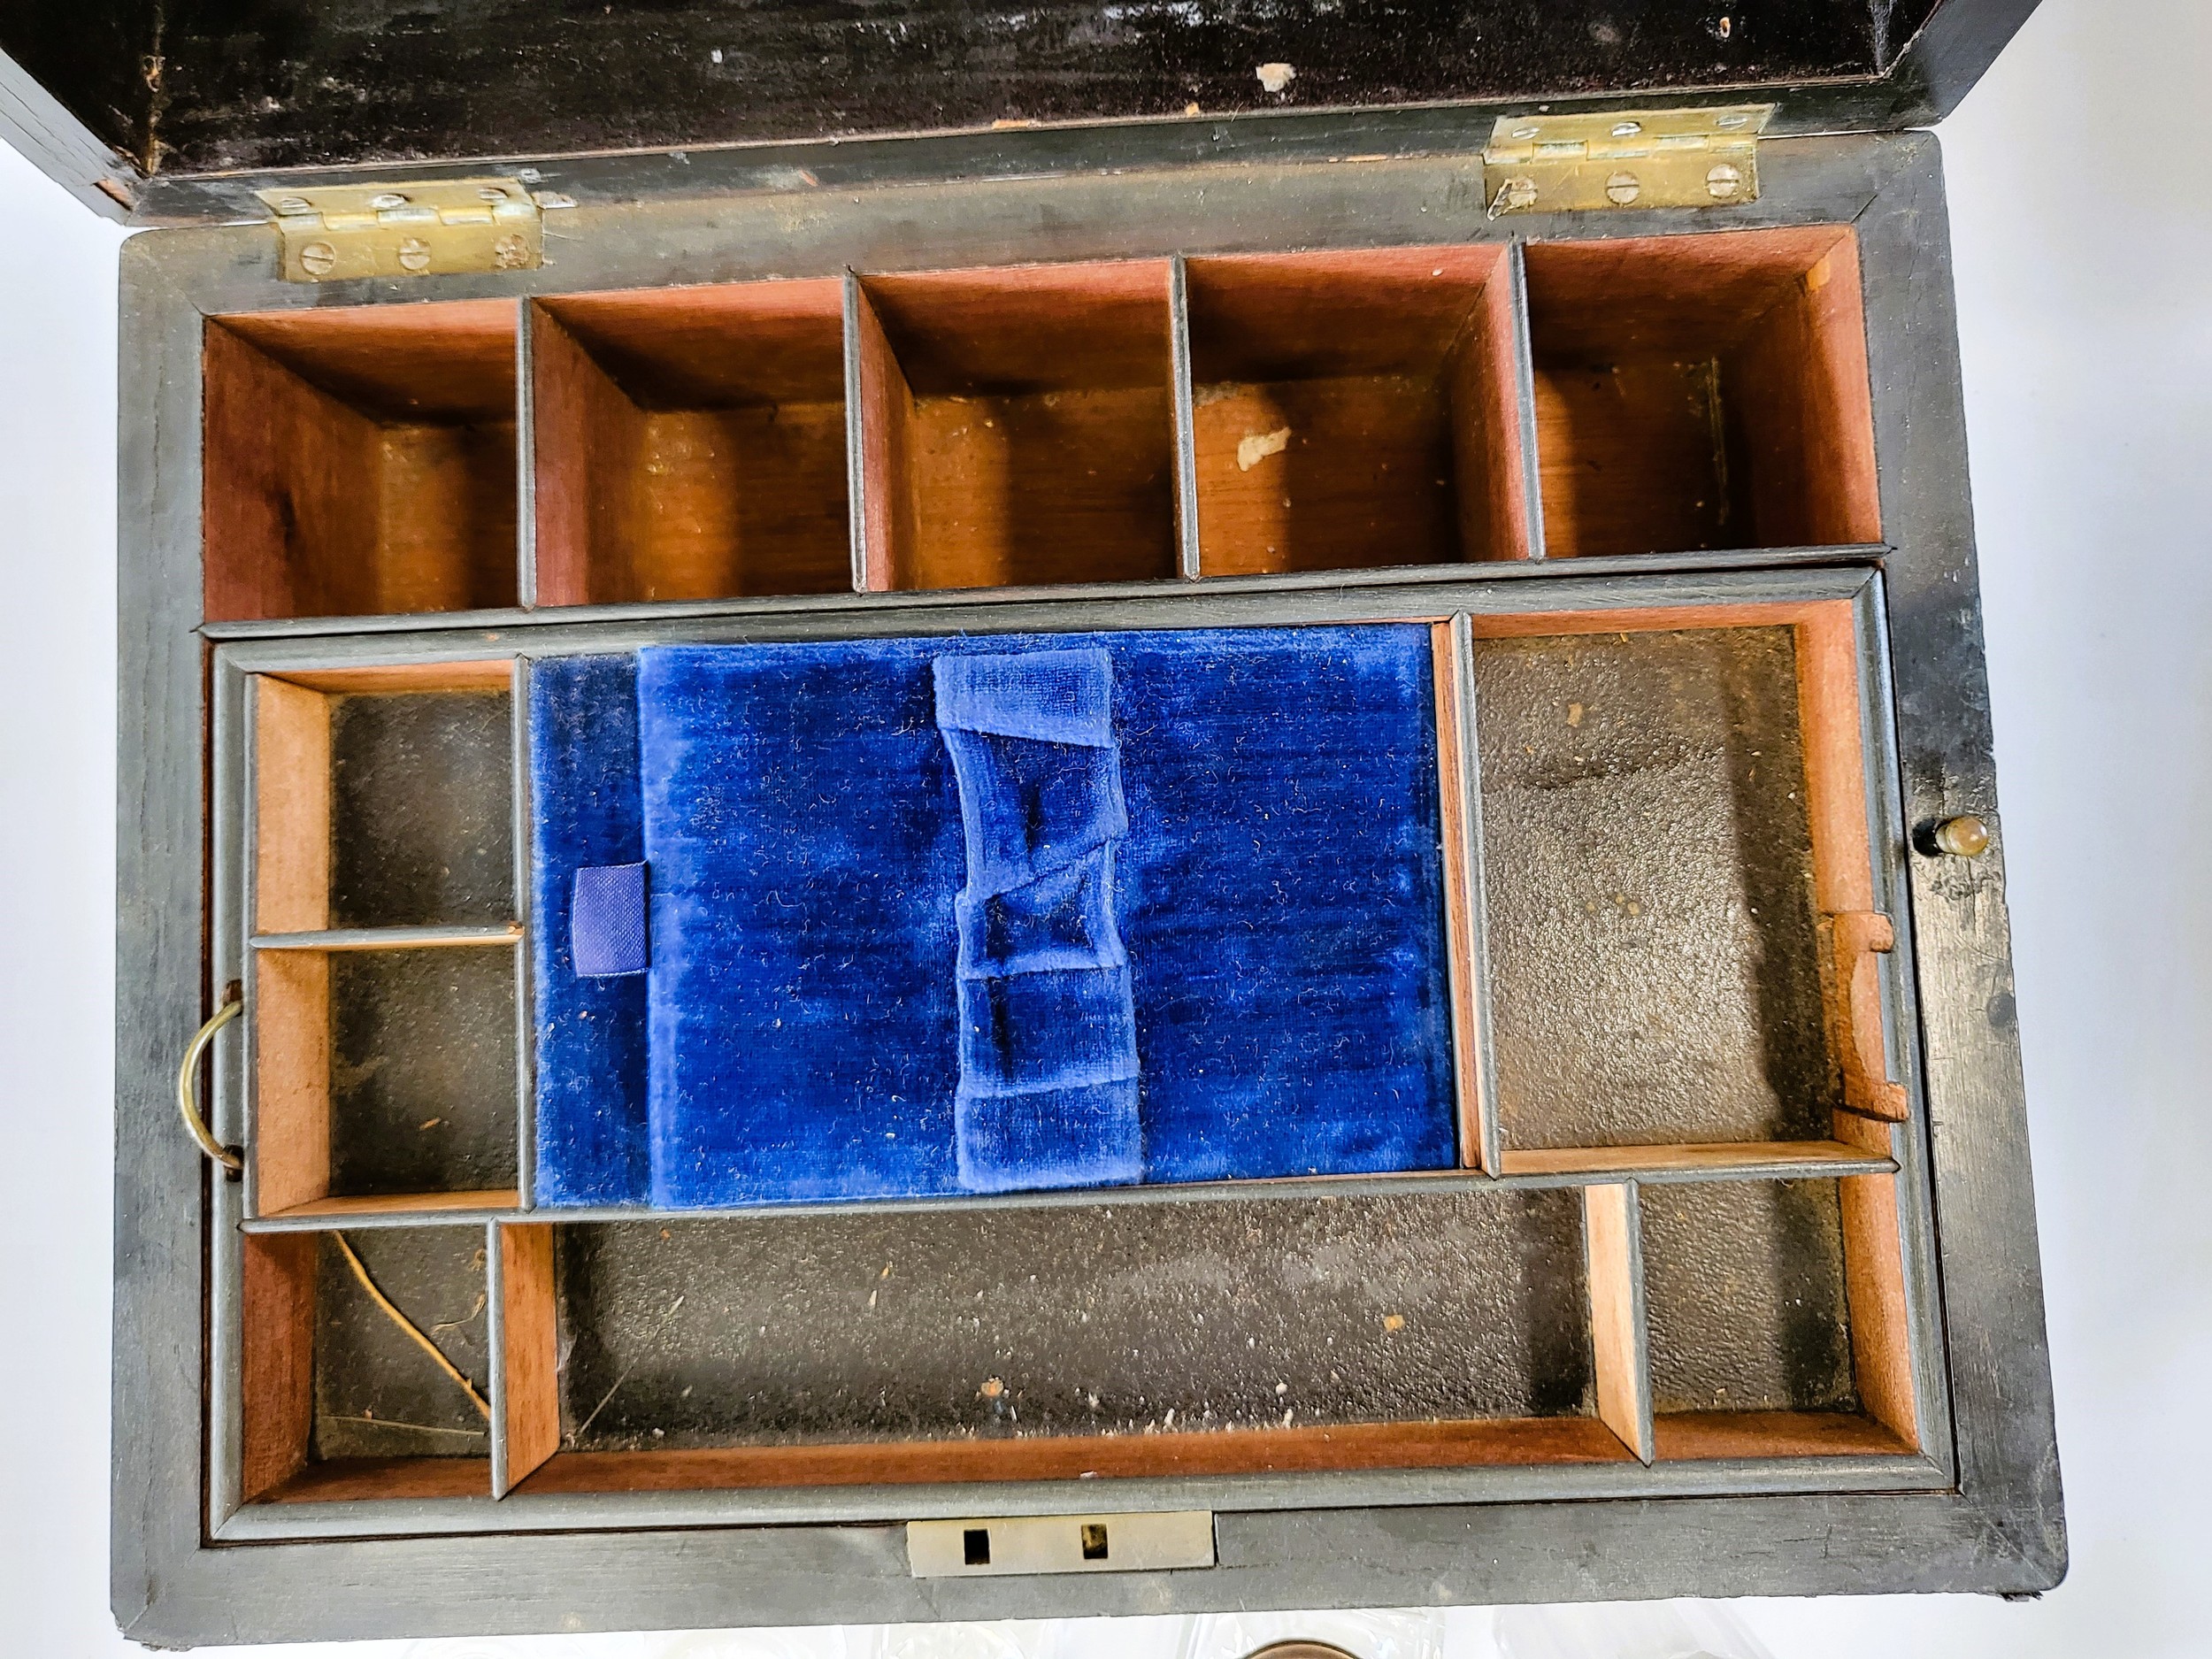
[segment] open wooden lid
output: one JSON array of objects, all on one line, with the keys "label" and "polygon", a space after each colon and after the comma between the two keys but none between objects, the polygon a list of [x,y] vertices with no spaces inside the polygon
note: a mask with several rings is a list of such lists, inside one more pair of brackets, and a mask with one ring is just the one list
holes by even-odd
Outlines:
[{"label": "open wooden lid", "polygon": [[555,6],[488,0],[427,6],[416,0],[24,0],[0,12],[0,134],[95,207],[152,223],[264,214],[251,190],[277,182],[329,180],[366,165],[513,172],[518,161],[595,157],[581,171],[656,188],[640,158],[731,146],[752,146],[757,165],[806,168],[829,144],[876,155],[879,174],[918,177],[1306,154],[1302,138],[1326,129],[1325,155],[1479,147],[1498,113],[1725,103],[1775,104],[1769,134],[1924,126],[1954,108],[2032,11],[2035,0],[639,0]]}]

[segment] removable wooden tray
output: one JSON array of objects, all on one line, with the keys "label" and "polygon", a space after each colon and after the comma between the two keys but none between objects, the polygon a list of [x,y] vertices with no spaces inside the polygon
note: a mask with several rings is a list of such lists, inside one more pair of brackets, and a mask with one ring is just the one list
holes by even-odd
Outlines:
[{"label": "removable wooden tray", "polygon": [[[1651,580],[1375,594],[1366,615],[1429,630],[1443,820],[1462,1170],[703,1211],[534,1208],[529,1183],[489,1192],[484,1173],[527,1164],[529,1024],[444,964],[481,962],[505,989],[526,922],[488,922],[528,872],[470,855],[529,845],[503,824],[531,746],[506,690],[533,659],[398,659],[387,643],[227,645],[219,695],[241,717],[254,918],[238,944],[253,961],[240,1363],[305,1351],[311,1297],[273,1292],[273,1264],[326,1229],[445,1236],[457,1220],[481,1220],[497,1314],[488,1462],[464,1479],[449,1424],[425,1424],[422,1456],[334,1455],[249,1379],[230,1406],[257,1529],[319,1523],[307,1503],[512,1494],[488,1514],[524,1525],[534,1498],[727,1493],[739,1509],[787,1492],[1054,1479],[1710,1465],[1770,1466],[1787,1480],[1831,1458],[1901,1480],[1943,1419],[1924,1194],[1892,1054],[1910,1022],[1908,961],[1873,948],[1893,878],[1873,851],[1898,835],[1877,745],[1880,622],[1866,573],[1809,572],[1780,580],[1713,579],[1695,603]],[[389,903],[403,925],[280,930],[328,915],[341,872],[400,865],[387,824],[454,837]],[[1296,624],[1327,606],[1253,594],[1211,620]],[[602,623],[573,636],[605,651],[655,636]],[[351,1363],[422,1374],[426,1356],[403,1348]],[[315,1359],[315,1398],[364,1384]],[[434,1178],[414,1191],[365,1189],[401,1168]],[[382,1091],[339,1088],[349,1073],[391,1079]],[[343,1152],[380,1146],[349,1182]],[[381,964],[349,994],[345,966]]]}]

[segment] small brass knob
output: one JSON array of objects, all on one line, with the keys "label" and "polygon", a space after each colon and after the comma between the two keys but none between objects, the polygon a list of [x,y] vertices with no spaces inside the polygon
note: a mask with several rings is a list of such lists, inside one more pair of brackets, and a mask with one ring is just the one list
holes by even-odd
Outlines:
[{"label": "small brass knob", "polygon": [[1991,841],[1988,826],[1981,818],[1971,814],[1951,818],[1939,824],[1933,833],[1933,842],[1941,852],[1971,859],[1987,849]]}]

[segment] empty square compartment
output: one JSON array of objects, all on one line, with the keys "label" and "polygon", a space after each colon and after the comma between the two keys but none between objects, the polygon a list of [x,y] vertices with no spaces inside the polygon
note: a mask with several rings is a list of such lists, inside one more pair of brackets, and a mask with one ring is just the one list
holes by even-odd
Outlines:
[{"label": "empty square compartment", "polygon": [[703,1221],[563,1225],[551,1256],[558,1310],[558,1432],[544,1424],[535,1443],[564,1448],[530,1489],[811,1484],[1357,1467],[1618,1458],[1621,1449],[1595,1417],[1578,1206],[1571,1191],[1532,1191],[1333,1200],[783,1217],[768,1224]]},{"label": "empty square compartment", "polygon": [[518,1125],[517,948],[503,942],[412,949],[263,949],[255,956],[255,1110],[252,1154],[258,1213],[346,1213],[393,1210],[511,1207],[517,1202]]},{"label": "empty square compartment", "polygon": [[491,1365],[485,1233],[481,1228],[441,1227],[260,1234],[244,1240],[241,1340],[242,1496],[248,1502],[489,1495],[489,1422],[468,1394],[379,1306],[355,1272],[349,1250],[375,1286],[488,1401]]},{"label": "empty square compartment", "polygon": [[536,302],[532,321],[536,496],[536,599],[548,605],[849,592],[852,565],[849,511],[841,282],[791,280],[580,296]]},{"label": "empty square compartment", "polygon": [[1841,1096],[1823,999],[1816,863],[1800,703],[1799,640],[1791,626],[1757,626],[1477,639],[1474,657],[1493,1040],[1502,1141],[1508,1149],[1828,1140]]},{"label": "empty square compartment", "polygon": [[256,932],[262,934],[394,926],[508,925],[516,914],[512,810],[513,769],[511,667],[503,662],[334,671],[289,677],[257,676],[252,682],[256,737]]},{"label": "empty square compartment", "polygon": [[1498,244],[1192,259],[1187,267],[1201,568],[1208,575],[1337,569],[1524,557],[1529,550],[1509,251]]},{"label": "empty square compartment", "polygon": [[1834,226],[1530,244],[1526,260],[1545,550],[1549,557],[1878,542],[1881,533],[1859,269],[1854,233]]},{"label": "empty square compartment", "polygon": [[1147,261],[1007,268],[862,278],[856,307],[866,585],[871,590],[956,588],[1174,578],[1179,572],[1168,263]]},{"label": "empty square compartment", "polygon": [[1855,1413],[1858,1409],[1845,1269],[1843,1220],[1836,1181],[1802,1180],[1646,1186],[1640,1194],[1653,1408],[1656,1414],[1813,1411]]},{"label": "empty square compartment", "polygon": [[204,331],[204,547],[205,614],[211,621],[457,611],[513,605],[518,595],[516,306],[507,301],[322,308],[210,318]]}]

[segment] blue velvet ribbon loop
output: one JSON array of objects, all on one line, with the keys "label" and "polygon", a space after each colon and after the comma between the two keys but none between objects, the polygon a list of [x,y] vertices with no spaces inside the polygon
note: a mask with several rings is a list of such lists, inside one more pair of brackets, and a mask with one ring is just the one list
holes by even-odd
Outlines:
[{"label": "blue velvet ribbon loop", "polygon": [[959,1079],[954,1100],[958,1179],[964,1188],[989,1191],[1132,1182],[1142,1178],[1135,1016],[1129,967],[1114,913],[1114,849],[1130,831],[1111,721],[1112,661],[1104,649],[938,657],[933,662],[936,720],[954,764],[967,858],[966,885],[954,904],[958,930]]}]

